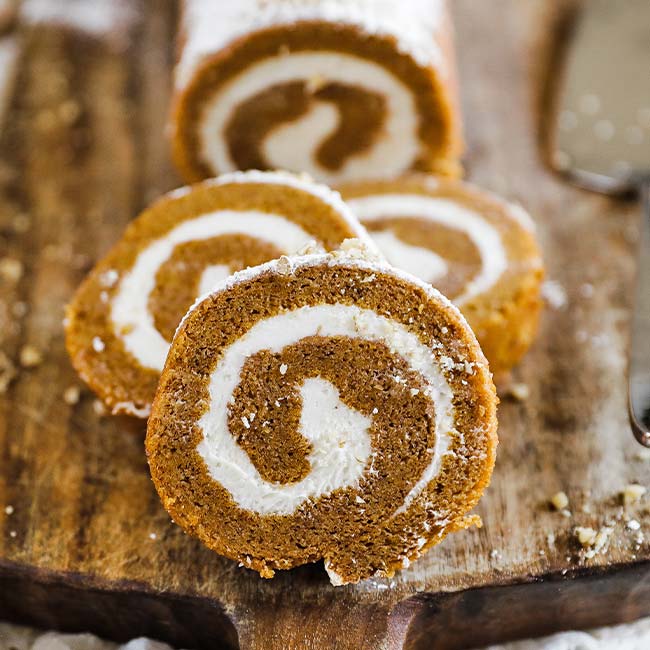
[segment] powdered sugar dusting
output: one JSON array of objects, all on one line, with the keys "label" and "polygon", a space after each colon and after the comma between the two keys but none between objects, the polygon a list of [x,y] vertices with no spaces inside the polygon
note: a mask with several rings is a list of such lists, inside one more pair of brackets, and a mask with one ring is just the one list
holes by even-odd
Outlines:
[{"label": "powdered sugar dusting", "polygon": [[552,280],[547,280],[542,285],[541,291],[542,296],[551,307],[558,310],[565,309],[568,303],[568,298],[566,290],[558,281]]},{"label": "powdered sugar dusting", "polygon": [[238,0],[234,2],[216,2],[212,0],[187,0],[185,4],[184,25],[187,38],[185,49],[177,70],[177,84],[182,87],[189,81],[196,66],[205,57],[221,49],[229,43],[248,33],[270,27],[293,24],[300,21],[322,21],[356,26],[368,34],[394,36],[398,50],[411,56],[419,65],[435,67],[444,73],[442,54],[436,38],[446,12],[445,0],[321,0]]},{"label": "powdered sugar dusting", "polygon": [[[189,315],[210,295],[226,291],[237,285],[245,283],[259,276],[272,273],[290,274],[301,268],[325,265],[364,270],[371,274],[376,272],[386,274],[405,281],[417,286],[430,299],[451,310],[469,331],[471,330],[465,318],[457,307],[445,296],[431,285],[412,275],[387,263],[382,256],[375,253],[375,248],[368,249],[365,241],[346,240],[339,251],[318,254],[287,256],[253,267],[241,270],[228,277],[212,289],[210,293],[199,297],[185,315],[176,330],[176,335],[181,330]],[[487,362],[483,356],[479,364],[487,369]]]}]

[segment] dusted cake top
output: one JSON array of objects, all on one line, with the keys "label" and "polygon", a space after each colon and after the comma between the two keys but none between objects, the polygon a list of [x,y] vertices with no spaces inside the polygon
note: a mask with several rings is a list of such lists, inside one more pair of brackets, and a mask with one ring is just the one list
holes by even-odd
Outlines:
[{"label": "dusted cake top", "polygon": [[399,50],[411,56],[424,66],[444,67],[442,54],[436,38],[444,16],[445,0],[326,0],[239,0],[228,2],[216,2],[212,0],[185,0],[183,28],[185,32],[186,44],[176,72],[176,81],[179,86],[185,85],[190,79],[195,66],[206,56],[210,55],[250,32],[280,25],[288,25],[300,21],[322,21],[356,26],[368,34],[386,35],[394,37]]}]

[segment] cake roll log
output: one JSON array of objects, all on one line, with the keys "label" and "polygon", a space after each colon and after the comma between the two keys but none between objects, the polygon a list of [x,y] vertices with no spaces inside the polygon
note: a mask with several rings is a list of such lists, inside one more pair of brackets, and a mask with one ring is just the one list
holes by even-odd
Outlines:
[{"label": "cake roll log", "polygon": [[451,24],[445,0],[239,0],[231,2],[184,0],[180,31],[180,56],[175,75],[175,95],[171,121],[174,156],[181,173],[191,181],[238,169],[280,168],[306,172],[315,178],[329,183],[399,174],[412,169],[458,175],[462,144]]},{"label": "cake roll log", "polygon": [[368,260],[353,249],[334,254],[284,258],[236,274],[188,312],[173,341],[149,419],[146,446],[153,481],[165,507],[177,523],[212,549],[269,578],[276,571],[323,559],[333,585],[355,582],[373,575],[388,576],[412,562],[449,533],[481,522],[469,514],[491,478],[496,446],[496,396],[488,366],[473,333],[457,309],[434,288],[384,263]]},{"label": "cake roll log", "polygon": [[390,262],[432,284],[459,306],[475,332],[493,372],[502,376],[520,360],[535,338],[541,307],[540,289],[544,271],[540,251],[536,240],[534,222],[522,208],[464,182],[439,179],[424,175],[414,175],[397,180],[353,183],[340,187],[344,197]]},{"label": "cake roll log", "polygon": [[80,287],[67,309],[66,342],[73,364],[81,376],[114,412],[147,417],[171,339],[182,317],[198,296],[235,271],[293,252],[314,241],[327,250],[335,249],[347,238],[368,237],[338,195],[327,188],[288,174],[265,172],[238,172],[176,191],[160,199],[129,226],[121,240],[94,269]]}]

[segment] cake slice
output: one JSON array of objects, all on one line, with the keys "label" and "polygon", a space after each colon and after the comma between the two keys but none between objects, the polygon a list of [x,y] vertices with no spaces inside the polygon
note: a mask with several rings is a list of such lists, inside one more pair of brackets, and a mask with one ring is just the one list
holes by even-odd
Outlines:
[{"label": "cake slice", "polygon": [[373,575],[388,576],[416,559],[450,533],[481,522],[470,513],[489,481],[495,460],[497,400],[488,365],[473,334],[458,310],[434,288],[348,244],[342,253],[286,257],[233,275],[188,313],[174,338],[149,419],[146,447],[154,485],[173,520],[213,550],[269,578],[276,572],[323,559],[333,585],[353,583]]}]

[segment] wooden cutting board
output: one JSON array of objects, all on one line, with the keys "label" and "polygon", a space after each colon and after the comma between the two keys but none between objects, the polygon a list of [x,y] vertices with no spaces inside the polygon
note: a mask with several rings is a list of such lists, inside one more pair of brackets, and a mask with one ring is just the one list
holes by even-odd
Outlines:
[{"label": "wooden cutting board", "polygon": [[[550,174],[540,159],[540,121],[569,2],[530,0],[454,0],[468,143],[468,178],[525,204],[537,219],[551,283],[540,339],[515,375],[531,392],[523,402],[505,398],[500,408],[500,452],[493,483],[480,507],[485,528],[454,536],[392,580],[376,580],[344,588],[331,588],[320,565],[294,570],[268,582],[203,548],[171,524],[152,487],[144,458],[142,424],[100,415],[86,391],[76,405],[64,401],[64,389],[78,384],[63,348],[62,309],[88,268],[116,239],[127,222],[152,198],[179,183],[170,166],[164,133],[173,47],[174,3],[170,0],[147,0],[145,13],[133,22],[131,47],[121,47],[122,40],[83,36],[52,27],[39,27],[27,36],[16,92],[0,145],[0,256],[22,261],[23,277],[11,279],[11,267],[0,265],[0,349],[19,370],[0,400],[0,617],[71,630],[88,629],[119,640],[145,633],[185,647],[265,649],[369,648],[452,649],[564,628],[617,622],[650,613],[650,546],[638,533],[650,532],[650,511],[643,501],[623,511],[618,492],[632,480],[650,486],[650,460],[643,460],[627,426],[624,375],[637,222],[635,205],[580,192]],[[575,526],[601,528],[611,523],[608,546],[588,560],[574,536]],[[19,350],[27,344],[43,352],[43,362],[30,369],[19,368]],[[570,517],[549,510],[548,498],[561,489],[570,496]],[[629,530],[628,520],[639,521],[640,530]]]}]

